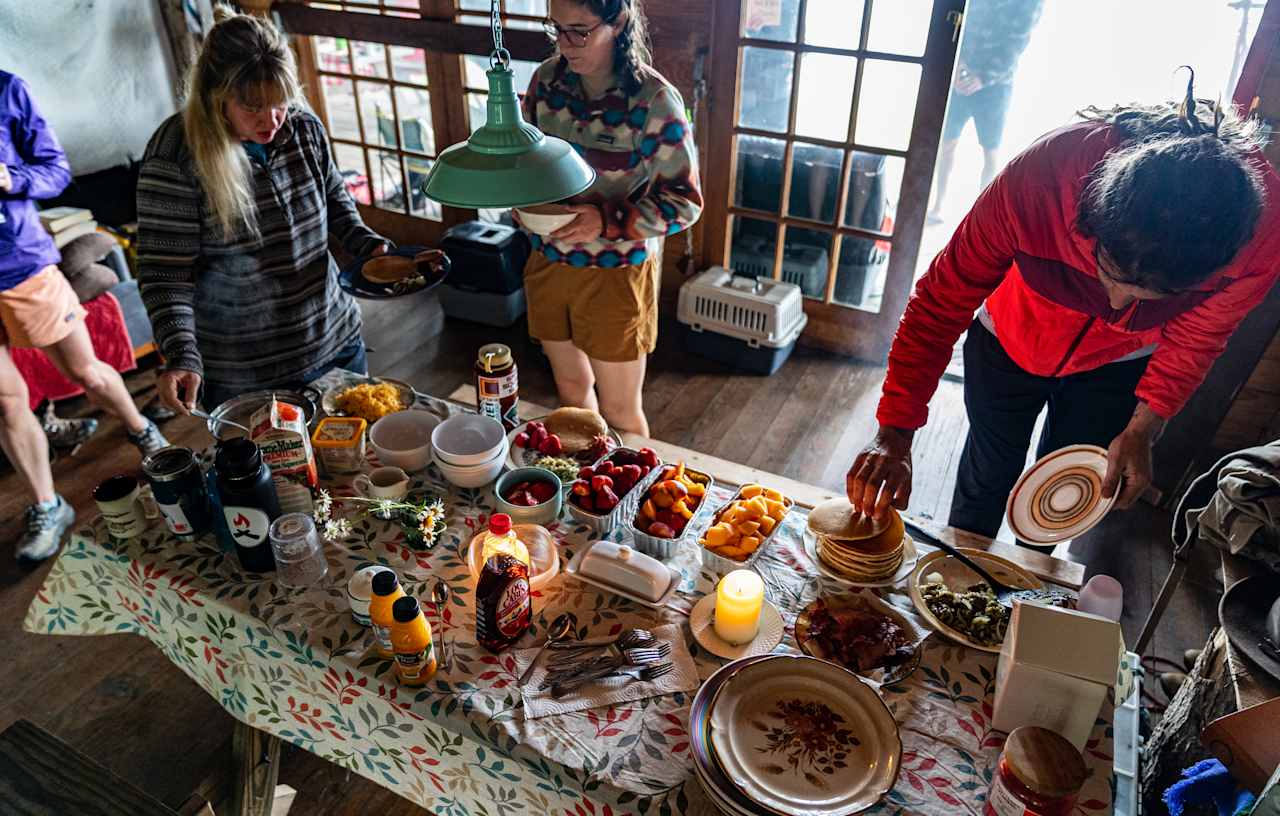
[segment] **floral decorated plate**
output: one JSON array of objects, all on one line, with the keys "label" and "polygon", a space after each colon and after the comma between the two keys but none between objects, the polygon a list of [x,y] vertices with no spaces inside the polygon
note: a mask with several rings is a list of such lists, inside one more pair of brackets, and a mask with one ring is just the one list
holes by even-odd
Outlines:
[{"label": "floral decorated plate", "polygon": [[710,753],[728,778],[753,801],[779,814],[804,813],[819,816],[846,816],[871,807],[894,786],[899,770],[902,745],[892,714],[871,686],[840,666],[810,657],[781,656],[749,665],[722,685],[710,706]]}]

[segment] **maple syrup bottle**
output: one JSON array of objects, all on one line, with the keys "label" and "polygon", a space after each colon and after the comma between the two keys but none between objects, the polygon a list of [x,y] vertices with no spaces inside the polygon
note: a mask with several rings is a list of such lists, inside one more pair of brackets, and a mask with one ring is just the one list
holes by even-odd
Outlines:
[{"label": "maple syrup bottle", "polygon": [[511,526],[511,518],[504,513],[491,516],[489,528],[484,539],[482,554],[483,563],[477,587],[476,603],[477,642],[490,651],[496,653],[512,646],[531,626],[532,612],[529,582],[530,570],[530,559],[527,548],[516,536]]}]

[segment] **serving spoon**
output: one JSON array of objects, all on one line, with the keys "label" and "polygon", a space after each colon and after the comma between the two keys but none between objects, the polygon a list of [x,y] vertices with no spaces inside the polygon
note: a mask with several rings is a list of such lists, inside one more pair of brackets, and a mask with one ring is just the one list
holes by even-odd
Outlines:
[{"label": "serving spoon", "polygon": [[531,674],[536,663],[548,646],[555,642],[568,639],[572,634],[577,623],[576,615],[570,612],[565,612],[555,618],[547,630],[547,638],[532,658],[516,682],[518,686],[523,686]]},{"label": "serving spoon", "polygon": [[1000,582],[974,560],[959,550],[904,519],[904,524],[912,537],[937,548],[954,557],[977,574],[987,583],[992,590],[998,603],[1011,610],[1015,601],[1025,601],[1038,602],[1047,605],[1069,607],[1073,606],[1074,596],[1065,590],[1049,587],[1030,589],[1011,586]]},{"label": "serving spoon", "polygon": [[242,430],[247,434],[252,434],[251,430],[247,427],[237,422],[224,418],[215,416],[199,408],[191,407],[189,411],[191,415],[220,424],[228,425]]}]

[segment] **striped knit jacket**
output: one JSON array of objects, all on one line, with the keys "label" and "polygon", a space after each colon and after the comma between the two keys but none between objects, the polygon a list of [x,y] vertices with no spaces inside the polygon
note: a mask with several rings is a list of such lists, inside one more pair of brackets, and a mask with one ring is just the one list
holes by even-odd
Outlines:
[{"label": "striped knit jacket", "polygon": [[579,77],[554,57],[538,67],[524,100],[524,117],[546,134],[568,140],[599,174],[594,185],[569,203],[592,203],[600,207],[604,229],[601,237],[584,244],[568,244],[531,235],[534,246],[553,260],[581,267],[595,266],[608,268],[642,263],[656,246],[659,237],[675,234],[695,224],[701,212],[703,201],[698,173],[697,151],[679,92],[654,70],[645,66],[641,90],[632,97],[615,87],[598,99],[586,100]]},{"label": "striped knit jacket", "polygon": [[257,208],[258,233],[241,230],[228,241],[209,209],[186,142],[180,115],[172,116],[157,129],[145,152],[137,190],[139,226],[138,261],[141,294],[167,367],[194,371],[216,385],[243,391],[294,384],[332,359],[361,333],[361,316],[355,301],[338,287],[338,268],[326,245],[330,233],[356,256],[372,251],[383,239],[364,225],[334,163],[322,124],[310,111],[293,110],[273,141],[267,166],[251,161]]}]

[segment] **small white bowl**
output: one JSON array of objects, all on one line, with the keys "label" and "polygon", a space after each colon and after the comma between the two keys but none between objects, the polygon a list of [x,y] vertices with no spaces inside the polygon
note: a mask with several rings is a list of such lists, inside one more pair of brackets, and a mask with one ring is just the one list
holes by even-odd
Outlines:
[{"label": "small white bowl", "polygon": [[577,212],[569,211],[564,205],[554,204],[544,204],[529,207],[516,209],[520,222],[526,229],[539,235],[545,236],[550,234],[573,221],[577,217]]},{"label": "small white bowl", "polygon": [[478,465],[466,466],[457,466],[442,460],[438,454],[434,457],[434,462],[443,475],[448,481],[456,486],[464,488],[477,488],[490,484],[500,475],[506,463],[505,459],[507,451],[505,444],[490,461]]},{"label": "small white bowl", "polygon": [[479,414],[460,414],[448,418],[438,424],[431,433],[431,443],[437,458],[448,464],[463,467],[488,463],[499,448],[506,450],[507,438],[505,429],[501,422]]},{"label": "small white bowl", "polygon": [[431,462],[433,430],[441,423],[434,415],[422,410],[406,410],[387,415],[376,421],[370,428],[368,438],[382,465],[393,465],[410,472],[421,471]]}]

